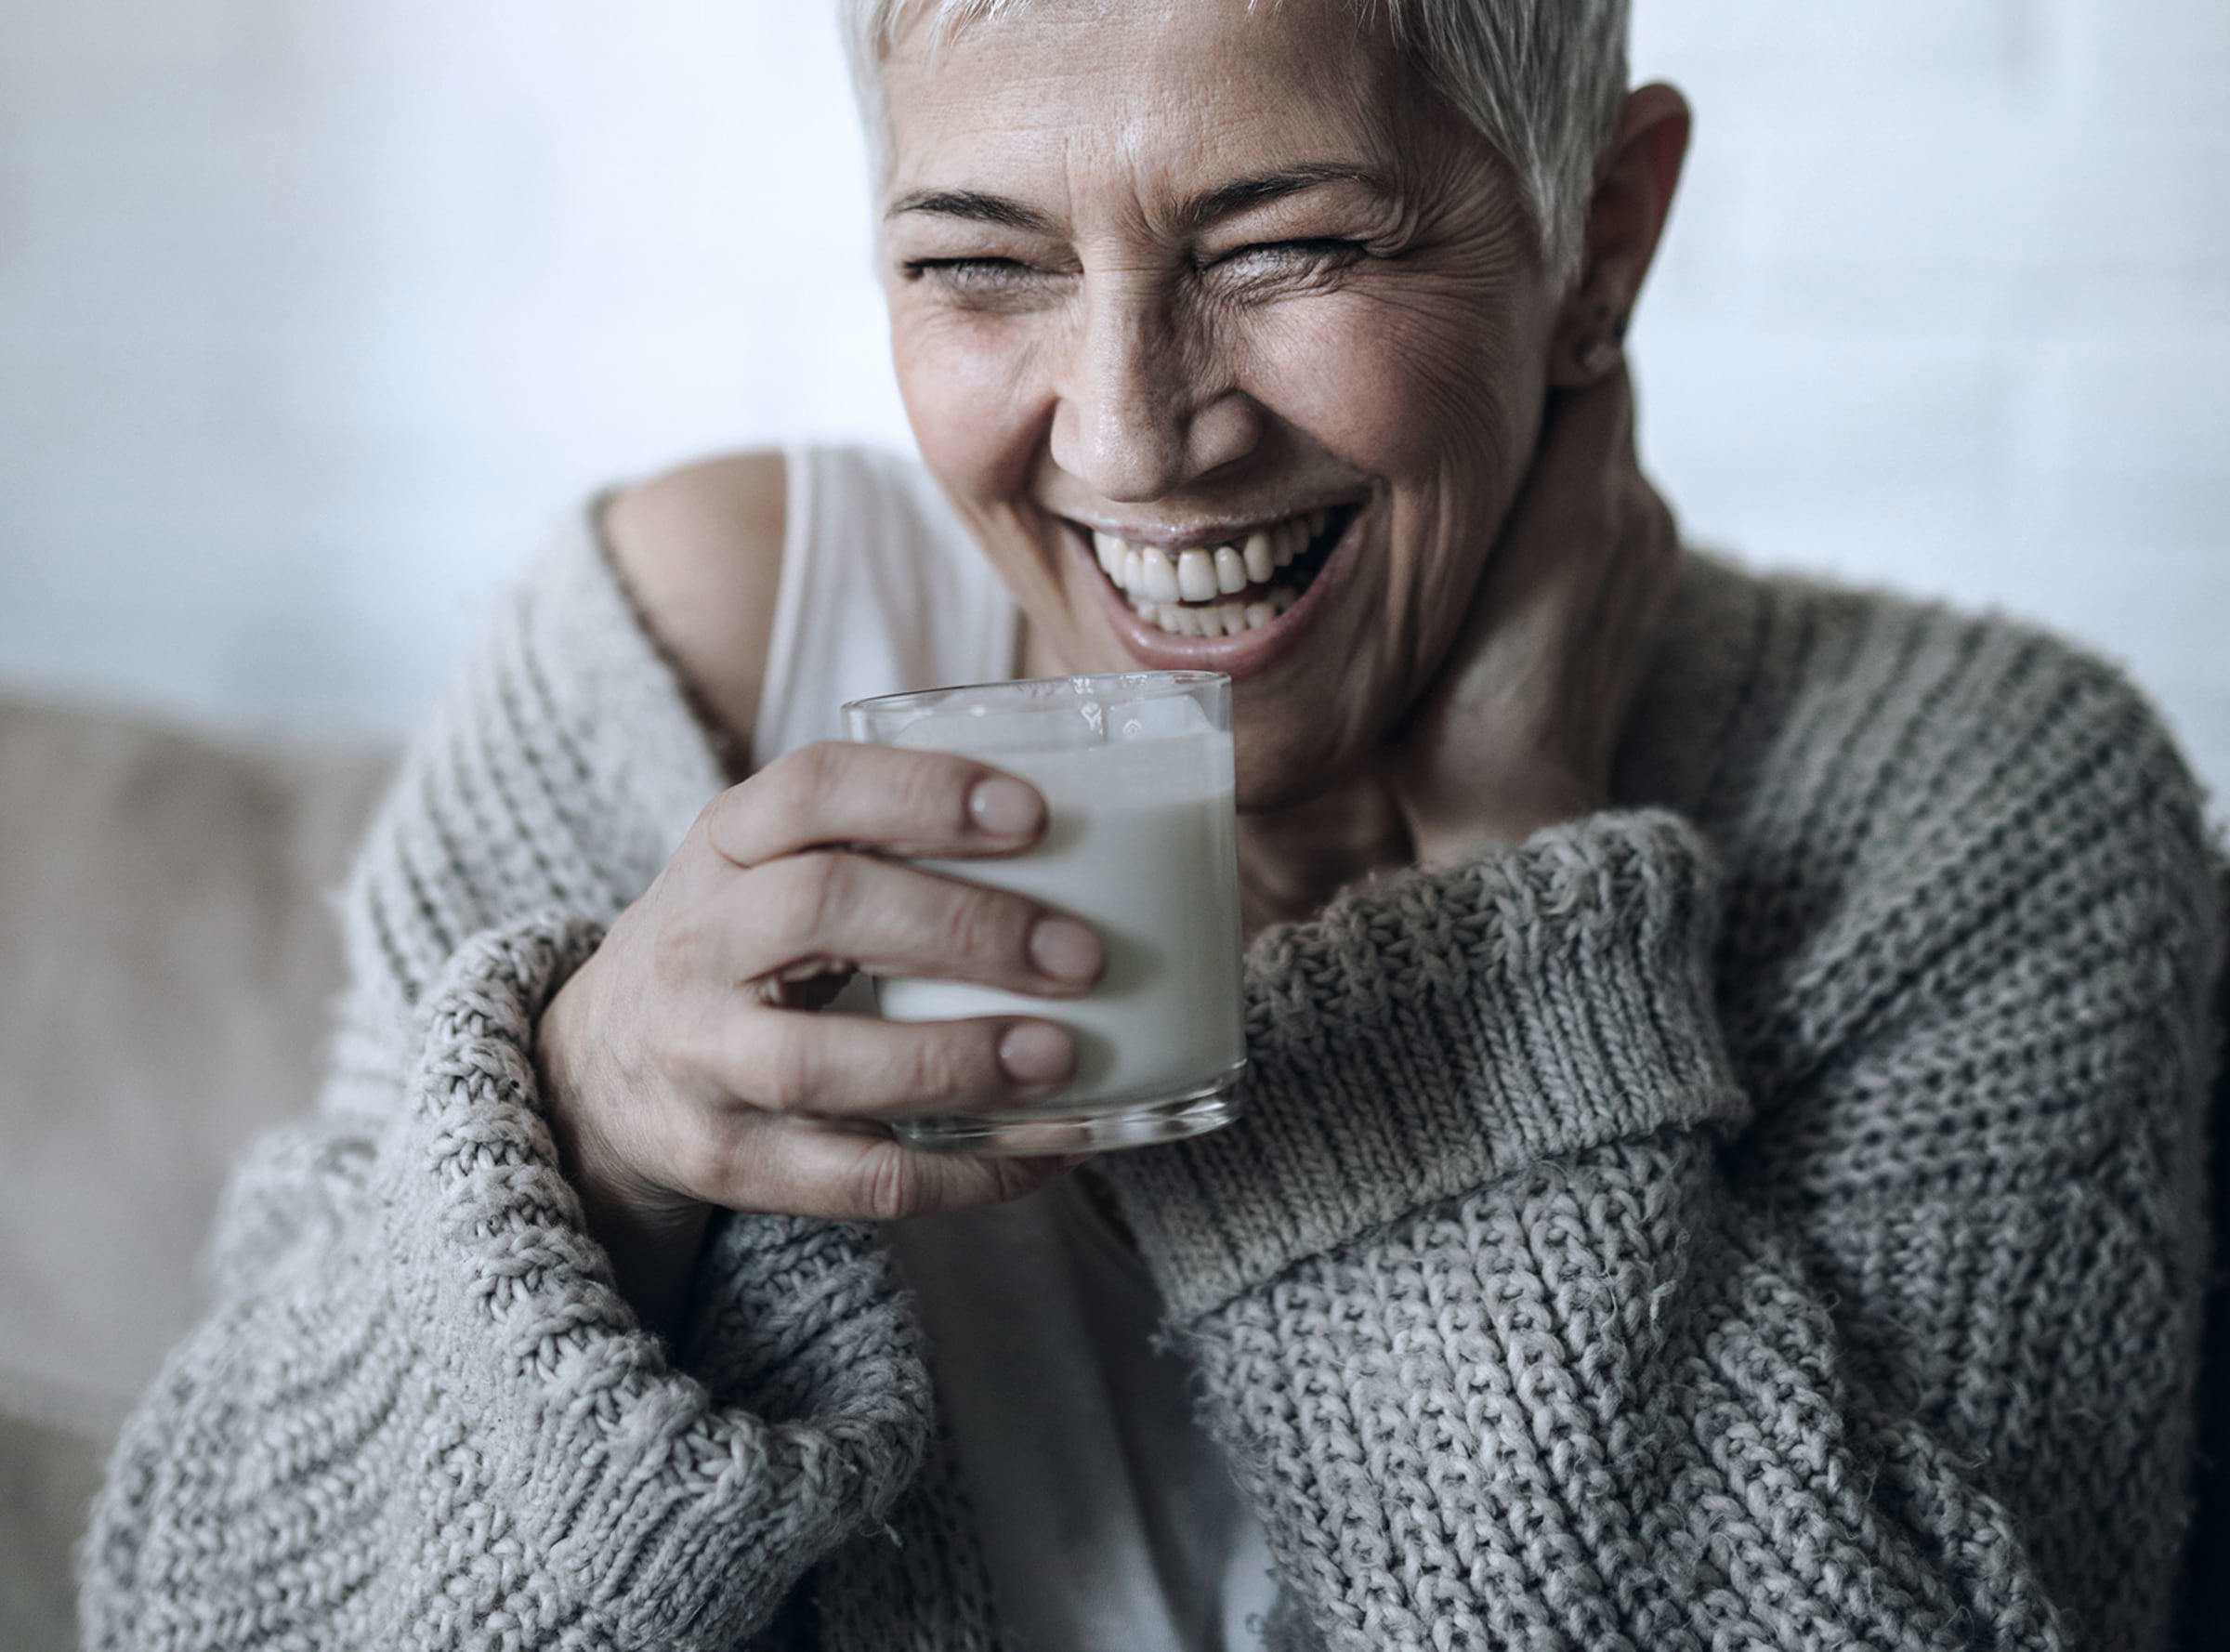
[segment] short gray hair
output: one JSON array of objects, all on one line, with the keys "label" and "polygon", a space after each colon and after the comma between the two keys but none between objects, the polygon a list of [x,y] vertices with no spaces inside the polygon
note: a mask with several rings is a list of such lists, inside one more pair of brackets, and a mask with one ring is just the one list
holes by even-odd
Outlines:
[{"label": "short gray hair", "polygon": [[[1430,85],[1497,150],[1517,177],[1536,225],[1544,263],[1559,283],[1577,271],[1583,249],[1585,216],[1602,151],[1611,136],[1627,88],[1629,0],[1344,0],[1362,22],[1383,18],[1399,49],[1419,66]],[[1019,12],[1037,0],[838,0],[853,79],[878,167],[887,164],[887,135],[881,97],[880,65],[908,13],[934,7],[933,39],[964,23]]]}]

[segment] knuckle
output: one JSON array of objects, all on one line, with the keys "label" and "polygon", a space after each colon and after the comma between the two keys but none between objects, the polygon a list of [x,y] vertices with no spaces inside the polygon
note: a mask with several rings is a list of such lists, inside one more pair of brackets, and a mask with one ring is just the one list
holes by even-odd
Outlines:
[{"label": "knuckle", "polygon": [[734,809],[740,806],[738,796],[742,787],[730,787],[714,795],[700,810],[694,825],[693,835],[700,837],[708,847],[724,858],[733,859],[727,846],[731,840],[728,828]]},{"label": "knuckle", "polygon": [[959,1041],[935,1034],[916,1041],[906,1057],[904,1079],[909,1095],[917,1100],[949,1102],[966,1095],[979,1087],[974,1081],[976,1062]]},{"label": "knuckle", "polygon": [[702,1114],[679,1121],[668,1148],[670,1178],[674,1186],[692,1197],[710,1201],[727,1202],[738,1195],[735,1143],[720,1120]]},{"label": "knuckle", "polygon": [[[813,805],[814,784],[810,772],[814,761],[807,755],[811,747],[800,747],[782,755],[715,800],[714,809],[733,811],[729,814],[730,842],[741,836],[740,820],[745,810],[788,826],[807,816]],[[713,823],[717,831],[721,819],[716,813]],[[725,841],[715,835],[715,845]]]},{"label": "knuckle", "polygon": [[807,948],[826,932],[844,898],[849,883],[849,862],[846,856],[826,852],[813,852],[785,858],[779,865],[780,880],[767,907],[776,940],[788,948]]},{"label": "knuckle", "polygon": [[1019,964],[1025,962],[1028,934],[1032,919],[1032,909],[1024,901],[1009,895],[969,888],[956,892],[947,915],[945,939],[958,955],[1005,964]]},{"label": "knuckle", "polygon": [[698,983],[704,950],[697,936],[687,925],[660,934],[649,948],[646,973],[649,984],[662,1000],[669,1002],[694,988]]},{"label": "knuckle", "polygon": [[896,1221],[927,1213],[930,1202],[927,1182],[910,1154],[895,1147],[864,1154],[855,1173],[849,1203],[862,1215],[876,1221]]},{"label": "knuckle", "polygon": [[780,799],[780,762],[716,793],[700,812],[699,819],[706,846],[721,859],[747,870],[767,855],[766,819],[784,818]]},{"label": "knuckle", "polygon": [[968,822],[966,796],[978,770],[964,760],[939,754],[923,754],[921,761],[908,764],[896,790],[906,818],[916,833],[932,841],[943,841],[964,830]]},{"label": "knuckle", "polygon": [[780,783],[776,790],[776,800],[788,817],[802,820],[817,819],[826,811],[830,798],[839,784],[846,751],[843,742],[820,741],[797,747],[768,768],[769,775],[780,775]]},{"label": "knuckle", "polygon": [[[639,975],[649,985],[676,997],[696,988],[720,954],[720,939],[715,919],[705,908],[676,900],[652,921],[641,922],[642,933],[630,936],[626,955],[632,964],[640,958]],[[662,1007],[662,1001],[653,1001],[635,1006],[653,1013]],[[631,978],[638,974],[632,966]]]},{"label": "knuckle", "polygon": [[777,1033],[767,1042],[759,1059],[754,1076],[757,1094],[751,1099],[767,1111],[796,1114],[808,1108],[819,1095],[820,1074],[814,1042],[803,1036],[803,1029],[791,1028]]}]

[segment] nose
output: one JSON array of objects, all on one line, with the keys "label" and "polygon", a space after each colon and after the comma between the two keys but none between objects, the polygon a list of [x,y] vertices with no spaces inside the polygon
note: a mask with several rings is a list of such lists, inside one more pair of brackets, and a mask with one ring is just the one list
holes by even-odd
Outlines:
[{"label": "nose", "polygon": [[1059,389],[1051,435],[1053,460],[1111,502],[1148,502],[1163,498],[1252,452],[1262,436],[1260,408],[1216,368],[1214,351],[1187,337],[1170,303],[1150,292],[1104,291],[1087,298]]}]

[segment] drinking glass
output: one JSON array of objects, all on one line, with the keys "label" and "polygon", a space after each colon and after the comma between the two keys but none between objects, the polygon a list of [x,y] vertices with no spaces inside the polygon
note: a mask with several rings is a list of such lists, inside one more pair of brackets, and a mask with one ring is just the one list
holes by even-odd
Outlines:
[{"label": "drinking glass", "polygon": [[1086,997],[1067,1001],[1030,997],[975,984],[925,977],[879,977],[872,983],[880,1014],[901,1022],[1020,1013],[1062,1023],[1077,1041],[1077,1071],[1061,1092],[1022,1108],[901,1121],[893,1128],[920,1148],[1025,1156],[1101,1150],[1180,1139],[1218,1128],[1236,1118],[1235,1084],[1245,1067],[1229,677],[1214,672],[1113,673],[947,688],[851,701],[842,708],[851,740],[964,754],[1033,783],[1048,808],[1045,833],[1029,851],[1004,859],[916,861],[943,874],[1020,892],[1091,924],[1107,950],[1104,977]]}]

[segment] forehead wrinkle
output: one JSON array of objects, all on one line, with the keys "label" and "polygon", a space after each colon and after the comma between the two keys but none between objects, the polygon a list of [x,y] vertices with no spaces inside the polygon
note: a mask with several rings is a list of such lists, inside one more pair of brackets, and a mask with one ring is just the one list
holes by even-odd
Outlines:
[{"label": "forehead wrinkle", "polygon": [[[1206,64],[1187,28],[1213,0],[1177,0],[1158,8],[1164,26],[1143,31],[1115,30],[1096,42],[1090,76],[1101,85],[1144,90],[1091,117],[1078,118],[1078,104],[1112,102],[1073,96],[1077,13],[1105,15],[1108,0],[1080,0],[1079,4],[980,14],[949,12],[950,32],[920,32],[938,7],[907,7],[884,72],[905,77],[920,103],[937,109],[925,147],[966,144],[994,164],[1035,154],[1057,128],[1059,207],[1046,191],[978,175],[915,178],[925,140],[918,125],[894,151],[893,188],[915,184],[1010,196],[1069,223],[1098,218],[1108,232],[1168,240],[1191,233],[1181,208],[1196,196],[1245,176],[1328,162],[1371,170],[1397,184],[1403,176],[1400,112],[1410,80],[1391,44],[1352,19],[1308,18],[1294,0],[1252,7],[1226,20],[1226,29],[1278,28],[1279,18],[1342,36],[1335,50],[1312,49],[1320,35],[1276,37],[1274,72],[1302,96],[1277,100],[1305,114],[1301,122],[1263,114],[1263,55],[1226,50]],[[999,74],[975,73],[976,89],[956,98],[947,72],[959,54],[1032,33],[1040,38]],[[1202,156],[1214,158],[1213,175],[1199,166]],[[1052,181],[1027,162],[1020,171]]]},{"label": "forehead wrinkle", "polygon": [[[1221,120],[1187,120],[1187,135],[1172,143],[1169,120],[1129,120],[1107,145],[1095,135],[1071,130],[1065,145],[1064,175],[1067,198],[1108,221],[1099,227],[1160,242],[1186,242],[1225,220],[1269,208],[1280,202],[1359,190],[1387,217],[1398,216],[1406,194],[1398,170],[1373,145],[1354,150],[1320,138],[1294,146],[1259,141],[1242,116]],[[1214,157],[1213,173],[1196,166],[1200,156]]]}]

